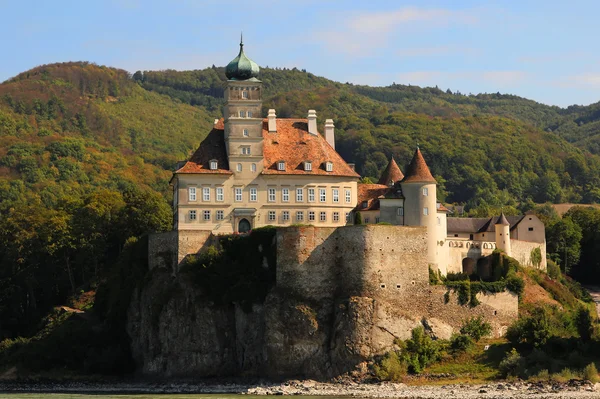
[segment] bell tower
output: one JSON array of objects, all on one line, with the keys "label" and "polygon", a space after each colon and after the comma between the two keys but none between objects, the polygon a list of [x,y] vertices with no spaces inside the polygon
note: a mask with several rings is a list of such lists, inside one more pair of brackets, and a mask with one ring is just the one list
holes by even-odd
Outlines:
[{"label": "bell tower", "polygon": [[257,79],[259,72],[259,66],[245,55],[243,40],[241,38],[239,55],[227,65],[226,70],[227,81],[224,94],[225,102],[223,111],[224,117],[224,137],[230,169],[237,174],[260,173],[263,165],[263,140],[262,135],[263,119],[261,114],[262,110],[262,82]]}]

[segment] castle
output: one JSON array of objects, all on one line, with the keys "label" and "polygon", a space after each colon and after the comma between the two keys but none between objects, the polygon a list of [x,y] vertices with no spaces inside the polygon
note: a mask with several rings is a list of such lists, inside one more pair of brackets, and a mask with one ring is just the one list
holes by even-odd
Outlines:
[{"label": "castle", "polygon": [[[307,119],[276,118],[276,110],[270,108],[267,118],[261,117],[263,93],[258,65],[246,56],[241,42],[239,55],[226,66],[225,105],[223,111],[224,118],[215,120],[213,128],[190,159],[175,171],[171,181],[174,191],[174,223],[176,235],[171,240],[177,248],[177,264],[187,255],[199,251],[211,234],[245,233],[254,228],[268,225],[283,226],[306,224],[318,227],[340,227],[353,224],[359,212],[364,224],[379,223],[406,226],[425,226],[427,233],[427,264],[444,275],[450,272],[478,273],[484,277],[489,270],[489,255],[497,248],[518,259],[522,264],[546,269],[544,225],[535,215],[508,218],[503,215],[486,219],[447,217],[448,209],[437,201],[437,184],[419,148],[415,150],[413,157],[404,175],[392,157],[377,184],[363,184],[353,165],[345,162],[335,150],[334,122],[330,119],[325,120],[323,134],[319,133],[316,112],[309,109]],[[538,250],[542,257],[534,256]]]},{"label": "castle", "polygon": [[[361,184],[357,172],[336,153],[333,120],[326,120],[323,135],[318,132],[315,111],[308,111],[308,119],[280,119],[272,109],[265,120],[261,117],[262,85],[258,79],[259,67],[245,56],[242,43],[239,54],[226,68],[224,120],[218,120],[192,157],[173,174],[175,230],[148,236],[149,280],[132,299],[128,331],[132,339],[132,354],[144,374],[195,376],[227,375],[328,378],[348,372],[395,347],[395,339],[409,339],[412,329],[422,325],[433,337],[449,339],[467,317],[482,317],[492,325],[492,336],[500,337],[518,316],[518,296],[512,292],[467,291],[470,307],[453,287],[429,284],[431,268],[444,275],[451,272],[475,273],[484,278],[491,273],[490,256],[497,247],[527,266],[546,268],[544,226],[535,215],[482,218],[448,218],[449,210],[436,200],[437,183],[418,147],[404,175],[392,157],[377,184]],[[244,250],[276,278],[263,300],[244,310],[238,302],[218,304],[204,296],[178,269],[185,257],[219,244],[218,234],[242,233],[266,225],[281,226],[268,242]],[[276,260],[274,265],[265,253],[267,245]]]}]

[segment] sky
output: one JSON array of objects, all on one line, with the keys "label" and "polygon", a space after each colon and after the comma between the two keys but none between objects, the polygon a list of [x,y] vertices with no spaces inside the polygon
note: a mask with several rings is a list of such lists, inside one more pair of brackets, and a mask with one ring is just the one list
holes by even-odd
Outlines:
[{"label": "sky", "polygon": [[249,1],[191,0],[0,0],[0,48],[0,82],[38,65],[70,61],[89,61],[130,71],[167,69],[186,70],[225,65],[237,55],[240,32],[243,31],[246,54],[261,66],[299,68],[336,81],[382,86],[394,83],[437,87],[463,93],[497,92],[514,94],[548,104],[564,107],[574,104],[585,105],[600,101],[600,2],[595,0],[547,1],[509,0],[500,1],[440,0],[387,1],[371,0],[255,0]]}]

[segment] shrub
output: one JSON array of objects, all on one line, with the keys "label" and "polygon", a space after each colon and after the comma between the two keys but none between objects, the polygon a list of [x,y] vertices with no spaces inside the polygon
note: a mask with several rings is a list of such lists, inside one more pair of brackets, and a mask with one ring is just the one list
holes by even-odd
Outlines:
[{"label": "shrub", "polygon": [[442,352],[442,348],[440,343],[432,340],[430,336],[426,334],[423,327],[418,327],[413,329],[411,339],[405,341],[406,349],[403,353],[403,356],[408,366],[408,371],[417,374],[421,372],[428,365],[440,359]]},{"label": "shrub", "polygon": [[439,276],[439,272],[434,270],[430,267],[429,268],[429,281],[430,285],[435,285],[439,284],[440,281]]},{"label": "shrub", "polygon": [[525,359],[522,357],[520,355],[514,347],[505,357],[499,364],[498,368],[500,372],[503,377],[518,376],[522,374],[524,370],[525,363]]},{"label": "shrub", "polygon": [[461,328],[460,333],[468,336],[472,338],[477,343],[482,337],[490,335],[492,331],[491,325],[483,319],[480,315],[479,317],[475,317],[466,319]]},{"label": "shrub", "polygon": [[523,293],[525,285],[525,283],[523,279],[515,274],[511,275],[509,275],[509,276],[506,280],[506,288],[510,291],[516,294],[517,294],[520,298]]},{"label": "shrub", "polygon": [[591,382],[595,383],[599,381],[598,372],[598,371],[594,363],[590,363],[583,369],[582,376],[585,380],[589,380]]},{"label": "shrub", "polygon": [[559,266],[553,261],[549,259],[547,261],[547,275],[553,279],[559,279],[561,276],[561,271]]},{"label": "shrub", "polygon": [[593,335],[593,328],[592,319],[589,310],[582,306],[578,308],[575,317],[575,324],[580,337],[584,341],[590,341]]},{"label": "shrub", "polygon": [[532,250],[530,254],[530,260],[533,266],[534,265],[538,269],[540,265],[542,260],[542,256],[541,251],[539,247],[537,247]]},{"label": "shrub", "polygon": [[540,347],[546,344],[551,335],[551,332],[549,318],[547,311],[543,308],[534,308],[529,317],[521,317],[507,329],[506,338],[515,346]]},{"label": "shrub", "polygon": [[354,218],[354,223],[355,225],[359,225],[363,224],[362,216],[360,212],[356,212]]},{"label": "shrub", "polygon": [[534,381],[549,381],[550,379],[550,375],[548,369],[543,369],[532,377],[530,379]]},{"label": "shrub", "polygon": [[407,366],[405,362],[399,357],[397,351],[392,351],[385,354],[378,364],[374,365],[374,373],[377,378],[382,381],[400,381],[407,372]]},{"label": "shrub", "polygon": [[450,340],[450,348],[455,352],[464,352],[470,349],[474,345],[474,341],[469,335],[463,334],[453,334]]}]

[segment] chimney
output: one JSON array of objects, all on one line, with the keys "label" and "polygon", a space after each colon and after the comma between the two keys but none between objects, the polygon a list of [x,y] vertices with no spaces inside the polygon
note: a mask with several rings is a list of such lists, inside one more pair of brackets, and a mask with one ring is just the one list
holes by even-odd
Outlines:
[{"label": "chimney", "polygon": [[334,128],[334,124],[332,119],[327,119],[325,122],[324,132],[326,141],[330,144],[333,149],[335,150],[335,139]]},{"label": "chimney", "polygon": [[314,110],[309,110],[308,113],[308,130],[309,134],[315,135],[319,134],[317,132],[317,118],[316,111]]},{"label": "chimney", "polygon": [[276,113],[275,109],[269,109],[268,112],[268,132],[273,133],[277,131],[276,126]]}]

